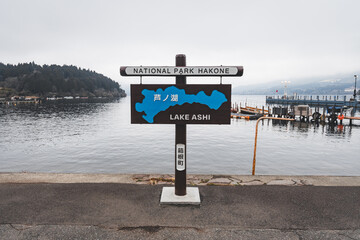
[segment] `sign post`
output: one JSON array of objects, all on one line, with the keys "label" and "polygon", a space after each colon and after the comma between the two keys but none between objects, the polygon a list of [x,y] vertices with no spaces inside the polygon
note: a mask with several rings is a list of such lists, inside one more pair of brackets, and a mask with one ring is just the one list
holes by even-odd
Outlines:
[{"label": "sign post", "polygon": [[175,85],[140,84],[140,85],[131,84],[131,123],[148,124],[175,124],[175,189],[164,187],[161,199],[161,203],[192,204],[200,204],[200,198],[198,188],[186,188],[187,148],[186,142],[187,124],[230,124],[231,96],[231,85],[224,84],[214,85],[205,85],[195,84],[187,85],[186,80],[187,77],[203,77],[207,76],[230,77],[239,77],[243,75],[243,66],[217,66],[213,67],[209,66],[186,66],[186,56],[182,54],[178,54],[175,60],[175,67],[171,66],[125,67],[120,67],[120,75],[125,76],[172,76],[176,77],[176,81]]},{"label": "sign post", "polygon": [[[186,124],[175,124],[175,142],[176,146],[175,148],[176,152],[175,157],[175,195],[182,196],[186,195]],[[176,67],[186,67],[186,55],[180,55],[176,55]],[[186,76],[176,76],[176,85],[186,85]]]}]

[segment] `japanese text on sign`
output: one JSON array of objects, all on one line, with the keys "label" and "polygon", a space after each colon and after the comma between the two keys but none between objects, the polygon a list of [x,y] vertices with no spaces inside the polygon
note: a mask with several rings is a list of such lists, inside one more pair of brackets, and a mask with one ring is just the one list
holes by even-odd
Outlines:
[{"label": "japanese text on sign", "polygon": [[182,171],[185,170],[185,145],[183,144],[176,144],[176,168],[178,171]]},{"label": "japanese text on sign", "polygon": [[162,101],[164,102],[168,100],[168,99],[172,102],[178,102],[178,94],[171,94],[171,96],[169,99],[169,94],[165,95],[166,96],[162,96],[161,94],[154,94],[154,101]]}]

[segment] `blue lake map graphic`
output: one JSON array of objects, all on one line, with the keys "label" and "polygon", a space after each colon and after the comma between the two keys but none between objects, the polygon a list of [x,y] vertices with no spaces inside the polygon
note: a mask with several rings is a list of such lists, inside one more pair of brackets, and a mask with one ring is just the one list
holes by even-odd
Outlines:
[{"label": "blue lake map graphic", "polygon": [[142,103],[135,103],[135,110],[138,112],[143,112],[146,114],[142,116],[148,123],[154,123],[154,117],[159,113],[168,109],[173,106],[182,105],[186,103],[190,104],[197,103],[203,104],[207,106],[211,109],[218,110],[223,103],[227,102],[227,99],[224,94],[216,90],[213,91],[210,96],[206,95],[203,90],[195,94],[186,94],[184,89],[179,89],[174,86],[170,86],[164,90],[160,88],[156,90],[151,90],[145,89],[141,92],[145,97]]}]

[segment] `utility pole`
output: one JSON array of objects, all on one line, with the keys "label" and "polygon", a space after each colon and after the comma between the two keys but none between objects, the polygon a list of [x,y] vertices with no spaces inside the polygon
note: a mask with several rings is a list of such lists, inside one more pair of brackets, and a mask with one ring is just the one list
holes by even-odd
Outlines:
[{"label": "utility pole", "polygon": [[355,85],[354,92],[353,97],[354,95],[354,101],[356,98],[356,87],[357,79],[357,75],[354,75],[355,81]]}]

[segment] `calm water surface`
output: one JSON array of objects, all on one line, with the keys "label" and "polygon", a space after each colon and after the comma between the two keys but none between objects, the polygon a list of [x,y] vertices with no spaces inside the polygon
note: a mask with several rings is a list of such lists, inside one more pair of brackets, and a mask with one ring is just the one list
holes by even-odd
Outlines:
[{"label": "calm water surface", "polygon": [[[34,172],[89,173],[174,173],[174,125],[130,125],[130,98],[128,97],[117,102],[107,103],[82,103],[43,105],[32,105],[12,107],[0,106],[0,172],[17,172],[21,171]],[[281,123],[265,120],[259,127],[256,174],[326,175],[360,175],[360,126],[349,127],[346,121],[343,128],[301,123]],[[252,162],[254,147],[255,121],[232,120],[230,125],[188,125],[187,136],[187,169],[188,173],[219,174],[251,174]],[[246,102],[254,107],[264,105],[265,96],[233,96],[233,102]]]}]

